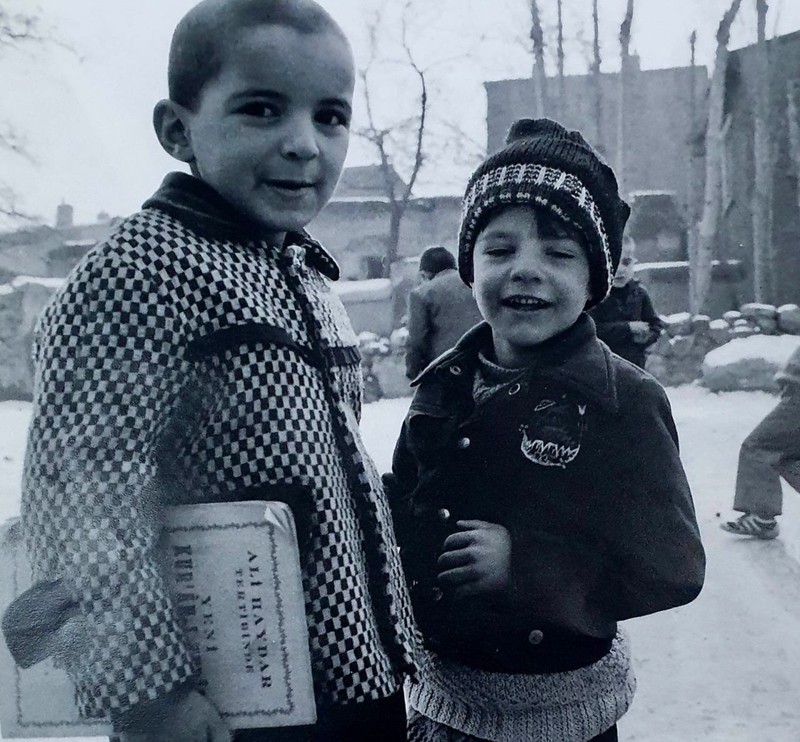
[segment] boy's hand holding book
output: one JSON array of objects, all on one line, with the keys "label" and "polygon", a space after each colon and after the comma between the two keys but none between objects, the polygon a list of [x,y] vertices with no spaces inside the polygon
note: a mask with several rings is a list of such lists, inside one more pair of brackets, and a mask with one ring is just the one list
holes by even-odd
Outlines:
[{"label": "boy's hand holding book", "polygon": [[511,581],[511,538],[507,529],[502,525],[476,520],[466,520],[455,523],[461,530],[446,537],[443,546],[443,551],[438,560],[440,571],[438,578],[441,584],[454,588],[454,594],[456,598],[489,593],[501,592],[509,588]]},{"label": "boy's hand holding book", "polygon": [[194,690],[179,689],[154,702],[143,705],[129,716],[127,729],[119,735],[122,742],[221,742],[230,742],[231,734],[214,705],[204,696]]}]

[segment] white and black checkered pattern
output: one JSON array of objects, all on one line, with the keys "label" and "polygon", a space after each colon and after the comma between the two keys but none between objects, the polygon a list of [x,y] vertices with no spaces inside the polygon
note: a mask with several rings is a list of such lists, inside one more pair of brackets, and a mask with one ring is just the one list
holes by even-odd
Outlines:
[{"label": "white and black checkered pattern", "polygon": [[154,559],[158,505],[233,500],[240,493],[279,484],[304,484],[313,490],[310,545],[303,567],[313,673],[319,704],[383,697],[399,689],[399,675],[411,663],[411,614],[379,478],[360,441],[361,376],[355,351],[356,340],[343,307],[324,277],[304,262],[302,247],[281,256],[263,244],[209,240],[158,209],[146,209],[122,223],[112,237],[84,258],[41,316],[34,345],[35,379],[33,417],[25,463],[22,511],[26,540],[38,579],[72,578],[86,617],[88,650],[72,671],[84,714],[103,715],[164,694],[195,672]]}]

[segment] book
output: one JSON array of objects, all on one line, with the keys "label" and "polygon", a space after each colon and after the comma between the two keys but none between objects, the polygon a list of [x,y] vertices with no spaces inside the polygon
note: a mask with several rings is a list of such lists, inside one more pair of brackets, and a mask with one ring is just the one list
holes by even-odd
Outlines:
[{"label": "book", "polygon": [[[316,716],[296,530],[289,506],[279,502],[251,501],[167,507],[160,548],[174,607],[200,667],[203,688],[231,729],[313,724]],[[47,659],[25,670],[16,666],[4,641],[0,641],[0,728],[4,738],[31,737],[105,736],[111,733],[109,721],[80,718],[76,705],[74,688],[66,673]],[[22,547],[18,522],[5,528],[0,537],[0,611],[31,585],[31,573]]]}]

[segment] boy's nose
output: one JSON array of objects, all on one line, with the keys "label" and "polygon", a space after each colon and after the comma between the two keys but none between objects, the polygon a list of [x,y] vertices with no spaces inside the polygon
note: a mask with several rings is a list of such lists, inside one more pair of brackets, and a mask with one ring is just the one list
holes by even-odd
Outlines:
[{"label": "boy's nose", "polygon": [[540,255],[539,245],[520,250],[516,255],[511,270],[511,278],[514,280],[539,280],[542,276],[543,264]]},{"label": "boy's nose", "polygon": [[319,150],[316,136],[317,132],[313,122],[295,119],[287,123],[287,128],[282,147],[282,154],[289,159],[299,159],[303,160],[312,159],[319,154]]}]

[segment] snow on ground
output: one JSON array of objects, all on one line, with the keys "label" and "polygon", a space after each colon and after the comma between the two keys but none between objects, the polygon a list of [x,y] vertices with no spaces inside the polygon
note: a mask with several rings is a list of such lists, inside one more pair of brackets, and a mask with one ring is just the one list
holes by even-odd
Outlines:
[{"label": "snow on ground", "polygon": [[[800,497],[786,485],[781,539],[776,542],[746,543],[718,530],[720,519],[730,517],[739,444],[745,436],[776,403],[778,398],[762,392],[712,393],[694,384],[668,390],[681,441],[681,453],[695,497],[698,519],[709,553],[708,585],[698,601],[684,608],[629,623],[639,658],[640,687],[633,707],[620,726],[623,740],[630,742],[669,742],[675,739],[701,739],[707,742],[748,742],[755,739],[797,742],[795,663],[782,655],[794,646],[800,603]],[[26,402],[0,402],[0,522],[19,513],[19,486],[30,407]],[[364,439],[380,471],[389,470],[392,452],[409,399],[385,400],[365,406],[362,424]],[[684,665],[690,667],[688,680],[672,678]],[[701,636],[697,645],[685,641],[686,630]],[[742,575],[743,594],[736,593],[738,576]],[[781,700],[782,710],[773,713],[772,706]],[[767,615],[753,615],[754,610],[763,608]],[[789,594],[796,592],[798,597],[792,604]],[[769,661],[762,672],[765,653]]]},{"label": "snow on ground", "polygon": [[14,401],[0,402],[0,523],[13,516],[18,516],[20,483],[28,423],[30,418],[30,403]]}]

